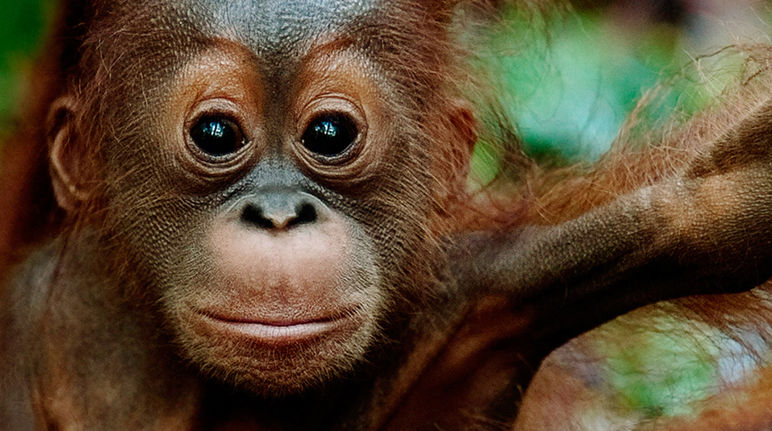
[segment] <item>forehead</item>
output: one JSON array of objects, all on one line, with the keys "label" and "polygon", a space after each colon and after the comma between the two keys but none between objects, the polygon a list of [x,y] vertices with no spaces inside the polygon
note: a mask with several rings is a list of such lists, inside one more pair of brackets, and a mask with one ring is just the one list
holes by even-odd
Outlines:
[{"label": "forehead", "polygon": [[310,43],[322,36],[343,32],[355,25],[364,25],[378,15],[382,0],[195,0],[186,3],[184,12],[208,37],[234,39],[247,47],[260,57],[268,59],[291,56],[301,51]]}]

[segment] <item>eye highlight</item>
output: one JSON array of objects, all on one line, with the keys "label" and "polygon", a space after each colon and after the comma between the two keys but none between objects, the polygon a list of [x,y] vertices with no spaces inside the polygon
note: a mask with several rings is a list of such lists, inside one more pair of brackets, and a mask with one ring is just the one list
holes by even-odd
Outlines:
[{"label": "eye highlight", "polygon": [[335,157],[343,154],[355,143],[359,135],[359,130],[354,120],[346,114],[338,113],[328,113],[315,117],[308,125],[302,136],[301,141],[302,145],[308,150],[315,154],[325,157]]},{"label": "eye highlight", "polygon": [[194,144],[202,151],[206,154],[213,157],[223,157],[235,153],[246,144],[246,139],[241,129],[236,122],[227,117],[220,115],[204,115],[199,118],[190,129],[190,136]]}]

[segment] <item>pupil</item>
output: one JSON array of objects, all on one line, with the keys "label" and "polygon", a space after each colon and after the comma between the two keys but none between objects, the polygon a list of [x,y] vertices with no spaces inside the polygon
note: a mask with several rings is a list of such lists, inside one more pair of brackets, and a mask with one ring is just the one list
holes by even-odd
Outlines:
[{"label": "pupil", "polygon": [[352,120],[347,116],[338,114],[329,114],[315,119],[308,127],[304,133],[302,139],[302,144],[309,150],[317,154],[324,156],[331,157],[339,155],[346,151],[356,140],[358,132],[356,127]]},{"label": "pupil", "polygon": [[233,121],[221,117],[205,116],[198,120],[191,130],[190,133],[194,143],[205,153],[212,156],[222,156],[230,154],[237,151],[244,144],[244,138],[239,128]]}]

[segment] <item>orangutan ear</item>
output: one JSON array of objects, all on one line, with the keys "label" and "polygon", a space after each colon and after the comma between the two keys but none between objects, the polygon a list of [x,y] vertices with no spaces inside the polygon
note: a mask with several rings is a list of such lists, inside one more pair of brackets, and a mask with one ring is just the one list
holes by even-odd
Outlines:
[{"label": "orangutan ear", "polygon": [[88,185],[93,184],[89,170],[92,166],[87,159],[88,152],[76,127],[76,120],[79,108],[74,97],[65,96],[58,99],[53,103],[49,112],[47,128],[50,168],[53,188],[58,204],[68,212],[73,212],[92,195]]}]

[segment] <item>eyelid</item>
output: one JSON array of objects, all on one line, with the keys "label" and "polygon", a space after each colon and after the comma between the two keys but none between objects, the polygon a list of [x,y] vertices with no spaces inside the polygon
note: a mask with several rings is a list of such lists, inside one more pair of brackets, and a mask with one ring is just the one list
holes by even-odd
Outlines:
[{"label": "eyelid", "polygon": [[350,119],[362,135],[367,129],[367,122],[365,113],[361,106],[354,100],[342,94],[336,93],[331,93],[319,96],[305,104],[296,120],[296,124],[298,128],[296,132],[298,142],[313,121],[325,115],[343,115]]},{"label": "eyelid", "polygon": [[188,129],[203,117],[208,115],[213,116],[221,116],[229,119],[240,126],[244,130],[245,119],[238,104],[228,99],[221,98],[215,99],[208,99],[197,104],[190,109],[185,126]]},{"label": "eyelid", "polygon": [[354,117],[359,117],[364,119],[365,115],[360,105],[357,100],[345,95],[341,93],[328,93],[319,95],[306,103],[300,110],[300,114],[298,118],[299,124],[303,124],[307,125],[310,120],[326,112],[336,112],[347,113]]}]

